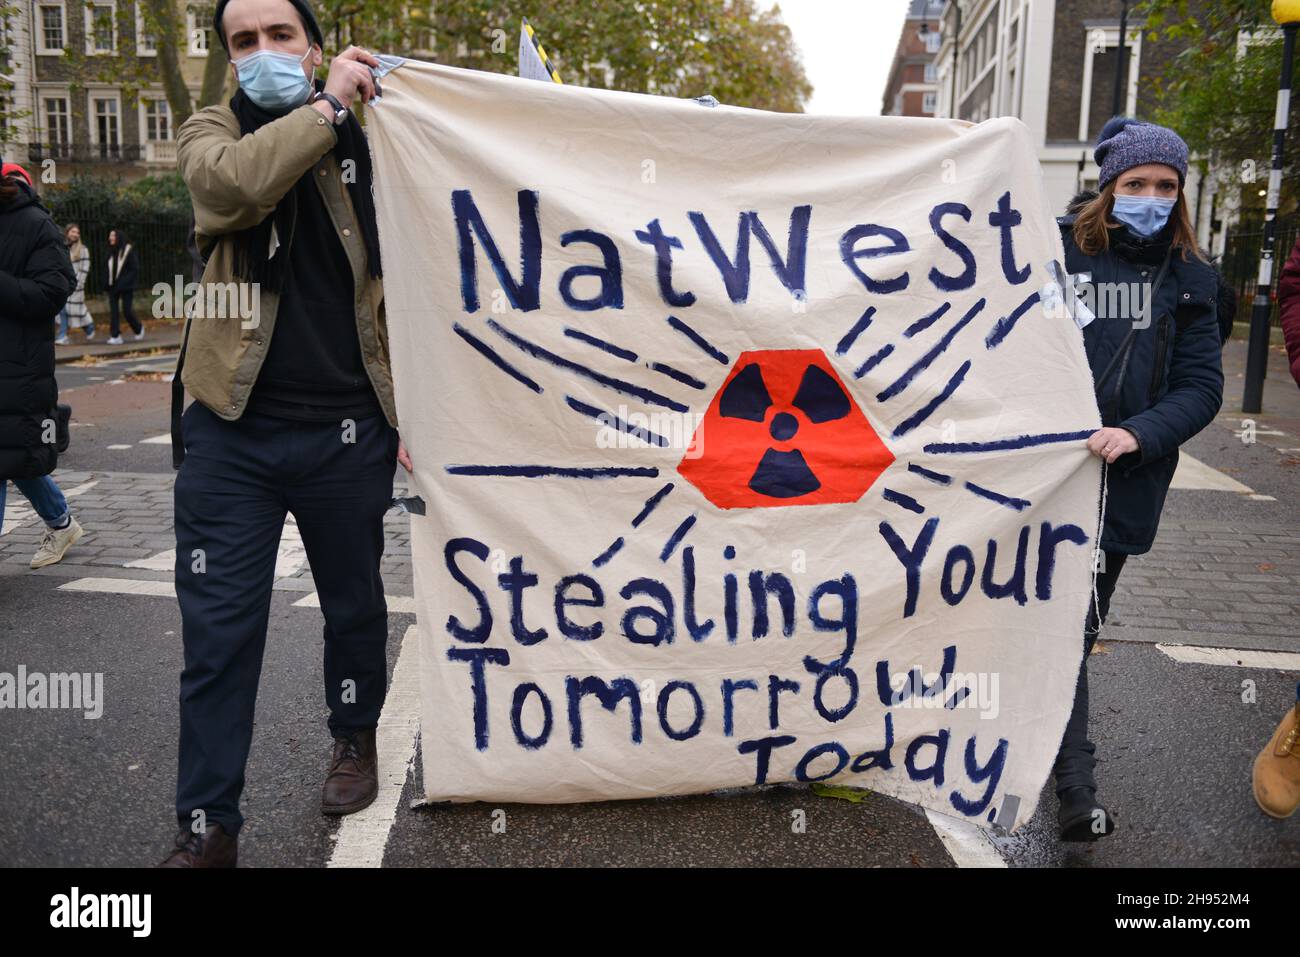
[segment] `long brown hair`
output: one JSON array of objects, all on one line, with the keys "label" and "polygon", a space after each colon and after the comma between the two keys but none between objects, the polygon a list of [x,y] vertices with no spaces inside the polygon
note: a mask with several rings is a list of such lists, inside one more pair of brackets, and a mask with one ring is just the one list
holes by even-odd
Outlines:
[{"label": "long brown hair", "polygon": [[74,222],[66,224],[63,231],[65,243],[68,247],[70,259],[76,262],[86,250],[85,245],[79,240],[74,243],[70,241],[69,236],[70,231],[74,228],[80,229],[79,224]]},{"label": "long brown hair", "polygon": [[[1096,197],[1078,211],[1073,226],[1073,237],[1080,250],[1086,255],[1093,256],[1099,255],[1109,250],[1109,229],[1120,225],[1110,219],[1118,177],[1109,182]],[[1174,224],[1172,240],[1173,247],[1180,249],[1183,260],[1189,260],[1189,253],[1204,262],[1206,258],[1199,248],[1184,192],[1180,190],[1171,218]]]}]

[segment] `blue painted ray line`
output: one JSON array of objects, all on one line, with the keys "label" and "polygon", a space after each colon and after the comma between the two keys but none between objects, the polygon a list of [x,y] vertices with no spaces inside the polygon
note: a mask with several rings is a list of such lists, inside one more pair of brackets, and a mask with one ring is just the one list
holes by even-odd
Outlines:
[{"label": "blue painted ray line", "polygon": [[472,347],[498,368],[535,392],[540,394],[544,391],[542,386],[514,367],[501,357],[496,351],[473,335],[457,323],[453,323],[453,330]]},{"label": "blue painted ray line", "polygon": [[1018,511],[1028,507],[1031,503],[1027,500],[1007,496],[967,481],[964,486],[975,494]]},{"label": "blue painted ray line", "polygon": [[838,343],[836,350],[836,355],[845,355],[852,347],[859,336],[870,324],[876,310],[874,306],[869,306],[853,326]]},{"label": "blue painted ray line", "polygon": [[488,325],[495,332],[529,355],[565,369],[571,370],[613,390],[638,398],[647,403],[658,405],[680,412],[687,412],[689,407],[677,401],[646,388],[595,371],[554,353],[507,330],[494,320],[488,319]]},{"label": "blue painted ray line", "polygon": [[608,548],[593,560],[592,564],[596,567],[600,567],[607,563],[624,545],[624,538],[618,537]]},{"label": "blue painted ray line", "polygon": [[940,392],[908,418],[897,426],[892,434],[892,438],[898,438],[910,432],[927,419],[941,405],[950,397],[960,385],[971,367],[971,360],[966,360]]},{"label": "blue painted ray line", "polygon": [[675,316],[670,315],[666,318],[670,326],[680,332],[693,342],[694,344],[720,364],[727,365],[731,363],[728,356],[716,348],[693,329]]},{"label": "blue painted ray line", "polygon": [[691,515],[679,525],[666,542],[660,556],[661,562],[666,562],[675,550],[677,546],[689,531],[696,521],[696,515]]},{"label": "blue painted ray line", "polygon": [[638,362],[638,354],[578,330],[567,327],[562,330],[566,336],[593,346],[607,353],[631,362]]},{"label": "blue painted ray line", "polygon": [[1007,316],[999,319],[987,336],[985,342],[987,348],[992,349],[999,345],[1012,330],[1021,317],[1029,310],[1032,305],[1039,301],[1040,295],[1037,291],[1030,295]]},{"label": "blue painted ray line", "polygon": [[610,412],[587,404],[571,396],[565,395],[566,403],[575,411],[590,418],[594,419],[623,433],[634,436],[650,444],[665,448],[670,444],[669,439],[646,428],[632,425]]},{"label": "blue painted ray line", "polygon": [[913,473],[940,484],[945,485],[949,484],[952,480],[951,476],[930,470],[922,466],[909,463],[908,470]]},{"label": "blue painted ray line", "polygon": [[940,340],[893,383],[880,392],[877,396],[878,401],[884,401],[904,390],[920,372],[929,367],[937,357],[945,351],[955,337],[985,306],[986,300],[981,297],[961,319],[956,322]]},{"label": "blue painted ray line", "polygon": [[1043,445],[1071,442],[1087,439],[1096,430],[1084,430],[1072,432],[1030,434],[984,442],[934,443],[924,446],[923,451],[936,454],[965,453],[1012,450]]},{"label": "blue painted ray line", "polygon": [[905,494],[887,488],[882,490],[882,497],[887,501],[902,507],[916,513],[924,513],[925,510],[923,506],[913,498]]},{"label": "blue painted ray line", "polygon": [[632,521],[632,527],[637,528],[644,521],[666,495],[671,492],[674,487],[674,483],[668,483],[647,499],[641,511]]},{"label": "blue painted ray line", "polygon": [[886,357],[894,351],[894,346],[891,344],[887,344],[879,350],[865,361],[854,374],[854,378],[860,379]]},{"label": "blue painted ray line", "polygon": [[916,321],[905,330],[903,336],[910,338],[927,328],[944,315],[950,307],[951,302],[944,302],[938,309]]},{"label": "blue painted ray line", "polygon": [[449,465],[444,468],[449,474],[471,476],[495,476],[537,478],[544,477],[560,477],[594,479],[617,477],[658,477],[659,469],[652,467],[564,467],[537,465]]},{"label": "blue painted ray line", "polygon": [[651,370],[667,376],[694,389],[701,390],[706,389],[706,384],[690,375],[664,363],[652,362],[647,365]]}]

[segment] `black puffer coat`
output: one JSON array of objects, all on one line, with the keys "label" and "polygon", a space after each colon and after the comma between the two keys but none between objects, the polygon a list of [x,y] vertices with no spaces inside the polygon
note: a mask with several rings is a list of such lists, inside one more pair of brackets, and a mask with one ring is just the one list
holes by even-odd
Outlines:
[{"label": "black puffer coat", "polygon": [[0,479],[33,478],[48,474],[56,465],[57,453],[53,443],[41,440],[49,434],[47,423],[54,420],[57,390],[54,374],[54,319],[74,287],[75,279],[63,236],[30,187],[20,181],[18,197],[0,209]]},{"label": "black puffer coat", "polygon": [[1086,353],[1094,378],[1103,425],[1125,428],[1135,435],[1141,448],[1118,458],[1108,471],[1107,505],[1101,545],[1104,549],[1136,555],[1148,551],[1154,539],[1166,494],[1178,461],[1179,446],[1209,425],[1222,403],[1223,378],[1217,317],[1217,275],[1212,267],[1194,257],[1185,260],[1176,248],[1168,258],[1168,267],[1147,319],[1131,298],[1114,293],[1152,288],[1170,249],[1170,226],[1149,241],[1135,235],[1123,226],[1110,230],[1110,250],[1096,256],[1085,255],[1073,241],[1073,214],[1060,218],[1067,272],[1091,276],[1077,291],[1091,294],[1096,318],[1083,331]]}]

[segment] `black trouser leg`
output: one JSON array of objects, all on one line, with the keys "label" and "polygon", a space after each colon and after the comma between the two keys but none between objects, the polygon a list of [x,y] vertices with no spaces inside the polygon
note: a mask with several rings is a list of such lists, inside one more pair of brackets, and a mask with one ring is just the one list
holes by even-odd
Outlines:
[{"label": "black trouser leg", "polygon": [[187,453],[174,485],[177,550],[175,580],[183,627],[184,667],[180,681],[180,732],[176,805],[177,818],[188,827],[195,811],[202,811],[208,823],[220,823],[227,832],[235,835],[243,823],[239,803],[253,731],[254,711],[264,651],[277,550],[287,509],[276,474],[278,436],[246,427],[245,421],[227,423],[196,402],[186,413],[183,430]]},{"label": "black trouser leg", "polygon": [[324,616],[324,673],[329,729],[334,736],[376,728],[386,693],[388,620],[380,569],[384,548],[383,516],[391,504],[398,435],[381,414],[355,421],[354,441],[343,441],[348,434],[341,426],[329,425],[304,453],[303,462],[313,464],[289,490],[289,507],[297,522]]},{"label": "black trouser leg", "polygon": [[119,307],[118,299],[120,294],[111,290],[108,295],[110,315],[110,338],[120,337]]},{"label": "black trouser leg", "polygon": [[134,290],[127,290],[121,293],[123,310],[127,322],[135,334],[139,334],[144,329],[139,319],[135,316],[133,308],[133,300]]},{"label": "black trouser leg", "polygon": [[1106,619],[1118,578],[1128,556],[1124,553],[1103,551],[1104,565],[1097,576],[1096,595],[1090,606],[1084,633],[1084,653],[1077,682],[1073,706],[1054,766],[1057,795],[1071,787],[1086,787],[1096,789],[1094,771],[1096,763],[1095,746],[1088,737],[1089,700],[1088,683],[1088,659],[1102,624]]}]

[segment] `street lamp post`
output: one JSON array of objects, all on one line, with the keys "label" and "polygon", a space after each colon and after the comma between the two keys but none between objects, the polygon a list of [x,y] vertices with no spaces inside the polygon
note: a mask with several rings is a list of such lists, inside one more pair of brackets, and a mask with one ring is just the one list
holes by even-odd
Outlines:
[{"label": "street lamp post", "polygon": [[1300,27],[1300,0],[1272,0],[1272,16],[1282,27],[1284,36],[1283,55],[1272,146],[1270,178],[1267,193],[1264,231],[1256,293],[1254,298],[1250,328],[1242,408],[1245,413],[1261,413],[1264,380],[1266,375],[1271,307],[1271,292],[1276,240],[1276,219],[1280,196],[1283,162],[1283,151],[1288,123],[1292,78],[1292,70],[1297,32]]},{"label": "street lamp post", "polygon": [[1123,0],[1120,20],[1115,83],[1113,94],[1112,116],[1123,116],[1126,99],[1123,95],[1123,89],[1127,63],[1127,49],[1126,38],[1129,0]]}]

